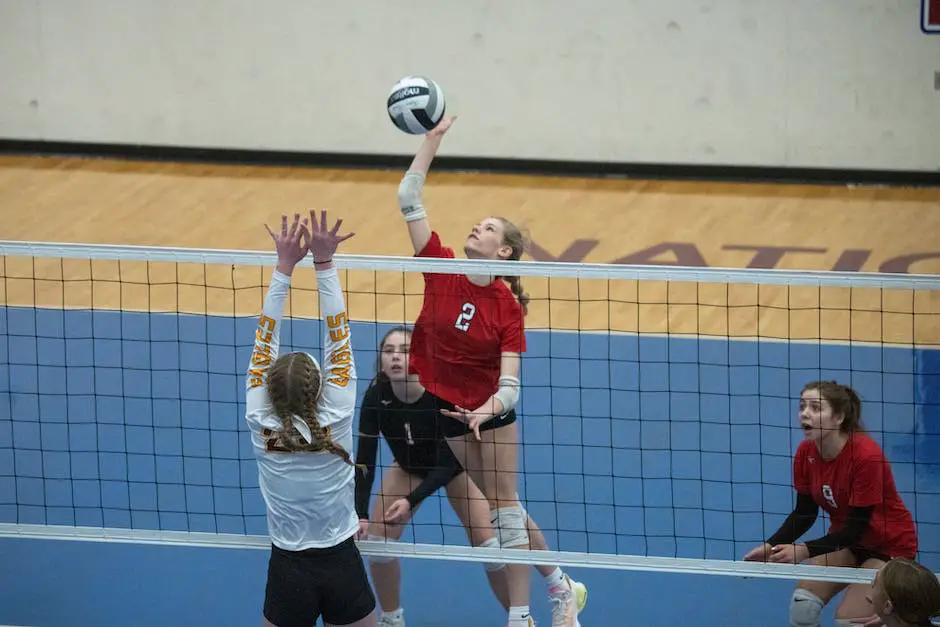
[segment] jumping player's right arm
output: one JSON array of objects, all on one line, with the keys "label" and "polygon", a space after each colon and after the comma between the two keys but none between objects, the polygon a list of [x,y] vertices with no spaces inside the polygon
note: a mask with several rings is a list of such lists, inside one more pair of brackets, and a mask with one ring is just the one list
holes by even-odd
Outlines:
[{"label": "jumping player's right arm", "polygon": [[419,253],[424,249],[432,234],[432,230],[422,203],[422,192],[430,166],[439,148],[444,135],[452,124],[455,118],[451,117],[442,119],[438,126],[427,134],[421,147],[416,154],[410,166],[400,183],[398,190],[398,198],[399,206],[407,225],[415,253]]}]

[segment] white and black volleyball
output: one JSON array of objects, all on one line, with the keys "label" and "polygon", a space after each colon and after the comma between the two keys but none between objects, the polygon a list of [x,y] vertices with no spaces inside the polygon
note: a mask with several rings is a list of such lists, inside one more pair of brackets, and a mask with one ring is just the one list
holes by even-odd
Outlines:
[{"label": "white and black volleyball", "polygon": [[387,108],[389,116],[397,128],[406,133],[415,135],[424,134],[436,127],[443,117],[445,112],[445,100],[443,91],[437,83],[428,78],[417,76],[407,76],[398,81],[390,91],[387,101]]}]

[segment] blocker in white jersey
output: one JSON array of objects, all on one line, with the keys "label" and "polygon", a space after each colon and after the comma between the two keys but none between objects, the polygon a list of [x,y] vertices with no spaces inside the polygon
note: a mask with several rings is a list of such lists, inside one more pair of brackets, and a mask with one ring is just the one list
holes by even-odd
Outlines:
[{"label": "blocker in white jersey", "polygon": [[282,362],[289,395],[302,395],[301,385],[311,385],[303,379],[312,375],[322,380],[319,400],[314,397],[316,421],[326,437],[311,444],[304,435],[307,425],[300,414],[291,418],[291,427],[297,430],[296,435],[284,429],[267,384],[271,366],[278,360],[281,319],[291,277],[274,270],[255,337],[255,344],[247,379],[246,415],[259,468],[259,485],[267,506],[269,534],[274,545],[291,551],[334,546],[358,532],[358,519],[354,505],[355,467],[339,454],[326,450],[330,442],[346,451],[352,450],[353,438],[352,425],[356,399],[356,379],[343,298],[336,268],[316,272],[324,321],[323,336],[326,371],[321,373],[314,358],[307,354],[285,355]]},{"label": "blocker in white jersey", "polygon": [[[326,212],[322,212],[319,227],[312,211],[310,225],[297,214],[289,230],[285,215],[279,236],[270,231],[277,246],[278,257],[255,333],[253,350],[247,373],[246,417],[259,470],[259,485],[266,504],[268,525],[272,544],[264,607],[265,624],[276,627],[311,626],[322,616],[326,625],[375,625],[375,601],[355,540],[360,527],[354,504],[355,467],[349,453],[353,443],[352,425],[356,399],[356,370],[342,289],[332,258],[339,243],[353,235],[337,236],[341,221],[327,231]],[[323,362],[304,352],[280,353],[279,343],[282,318],[294,268],[310,251],[314,258],[323,324]]]}]

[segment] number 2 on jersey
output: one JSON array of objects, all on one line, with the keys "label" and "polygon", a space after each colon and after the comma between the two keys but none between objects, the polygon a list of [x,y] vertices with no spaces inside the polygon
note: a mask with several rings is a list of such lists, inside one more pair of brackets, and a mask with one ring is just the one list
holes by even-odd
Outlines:
[{"label": "number 2 on jersey", "polygon": [[470,323],[475,314],[475,306],[470,302],[463,304],[461,312],[456,320],[455,327],[460,330],[465,332],[469,331]]}]

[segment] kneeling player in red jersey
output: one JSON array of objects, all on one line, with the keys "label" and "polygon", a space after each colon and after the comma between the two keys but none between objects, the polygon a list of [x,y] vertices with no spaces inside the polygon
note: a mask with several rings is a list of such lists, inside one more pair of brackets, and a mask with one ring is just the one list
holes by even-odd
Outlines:
[{"label": "kneeling player in red jersey", "polygon": [[[878,569],[894,557],[914,558],[917,551],[917,536],[913,518],[898,494],[890,465],[878,444],[864,432],[861,420],[861,400],[853,389],[832,381],[807,383],[801,394],[799,416],[805,439],[799,446],[794,459],[794,487],[797,493],[796,507],[776,533],[744,556],[744,560],[783,563],[805,562],[816,565]],[[863,623],[872,616],[873,610],[866,597],[872,587],[868,584],[850,584],[835,582],[799,581],[790,602],[789,623],[792,627],[819,627],[822,607],[844,589],[846,593],[836,612],[836,625]],[[820,506],[831,517],[828,535],[804,543],[794,544],[815,522]]]}]

